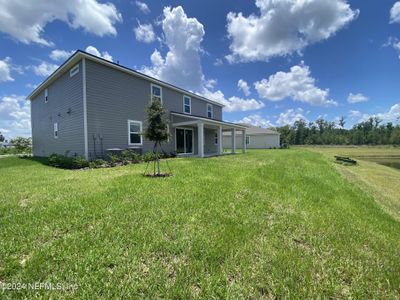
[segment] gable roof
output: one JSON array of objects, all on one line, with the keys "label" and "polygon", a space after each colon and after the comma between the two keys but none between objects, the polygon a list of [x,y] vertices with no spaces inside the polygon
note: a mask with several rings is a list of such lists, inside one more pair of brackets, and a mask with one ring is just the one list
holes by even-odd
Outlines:
[{"label": "gable roof", "polygon": [[144,79],[161,86],[169,88],[189,96],[195,97],[199,99],[213,104],[218,106],[223,107],[224,105],[220,103],[213,100],[208,99],[199,95],[158,79],[152,77],[132,69],[104,59],[81,50],[78,50],[73,54],[58,68],[34,90],[31,93],[26,99],[31,100],[39,94],[53,82],[66,72],[76,64],[83,58],[96,62],[111,68],[116,69],[134,76],[139,78]]},{"label": "gable roof", "polygon": [[246,129],[246,134],[249,135],[261,135],[265,134],[272,135],[280,135],[280,133],[278,131],[271,129],[254,126],[250,124],[241,123],[240,125],[244,126],[248,129]]}]

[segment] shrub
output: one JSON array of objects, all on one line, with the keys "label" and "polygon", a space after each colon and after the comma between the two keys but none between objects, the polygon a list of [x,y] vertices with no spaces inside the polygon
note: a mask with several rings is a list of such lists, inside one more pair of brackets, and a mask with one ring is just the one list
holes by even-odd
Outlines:
[{"label": "shrub", "polygon": [[66,169],[78,169],[85,168],[89,166],[89,162],[83,157],[81,156],[73,157],[69,157],[65,155],[61,155],[54,153],[49,156],[48,160],[48,164],[55,167]]},{"label": "shrub", "polygon": [[137,163],[141,162],[142,158],[140,154],[139,156],[139,154],[135,152],[131,152],[131,162],[133,163]]},{"label": "shrub", "polygon": [[97,168],[108,167],[108,162],[102,159],[98,159],[94,160],[90,162],[89,163],[89,167],[92,168]]},{"label": "shrub", "polygon": [[131,151],[127,150],[123,150],[121,154],[122,163],[125,165],[129,164],[132,160],[132,158]]},{"label": "shrub", "polygon": [[32,140],[31,138],[17,137],[16,138],[11,140],[11,144],[13,144],[18,153],[30,153],[32,149]]},{"label": "shrub", "polygon": [[89,162],[82,156],[78,156],[74,158],[73,159],[73,168],[78,169],[85,168],[89,167]]},{"label": "shrub", "polygon": [[109,154],[108,156],[108,160],[110,164],[110,166],[116,166],[118,162],[122,161],[121,160],[119,156],[115,154]]},{"label": "shrub", "polygon": [[155,154],[152,152],[146,152],[143,156],[143,160],[146,162],[154,161],[156,158]]},{"label": "shrub", "polygon": [[0,148],[0,155],[9,155],[21,153],[15,148]]}]

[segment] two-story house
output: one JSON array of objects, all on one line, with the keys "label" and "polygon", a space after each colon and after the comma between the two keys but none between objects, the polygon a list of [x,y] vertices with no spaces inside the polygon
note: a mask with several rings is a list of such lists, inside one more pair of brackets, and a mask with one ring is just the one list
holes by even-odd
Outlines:
[{"label": "two-story house", "polygon": [[146,108],[152,99],[159,99],[168,113],[171,138],[163,145],[165,152],[173,152],[179,155],[196,155],[200,157],[223,154],[223,131],[232,131],[232,152],[234,152],[237,144],[237,132],[243,133],[239,137],[245,150],[245,133],[246,127],[222,121],[222,105],[216,102],[120,65],[78,50],[28,96],[31,103],[31,111],[33,150],[34,156],[47,156],[54,153],[85,156],[88,160],[104,156],[108,151],[130,149],[143,153],[153,149],[153,143],[145,139],[142,133],[144,129],[146,116]]}]

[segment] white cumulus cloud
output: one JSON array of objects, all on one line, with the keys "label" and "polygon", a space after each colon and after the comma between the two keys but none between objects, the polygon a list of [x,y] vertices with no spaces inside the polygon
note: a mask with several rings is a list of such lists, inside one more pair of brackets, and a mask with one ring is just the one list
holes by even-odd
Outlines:
[{"label": "white cumulus cloud", "polygon": [[259,114],[253,114],[245,117],[238,121],[235,121],[235,123],[248,124],[259,127],[267,128],[272,127],[274,127],[273,123],[269,120],[261,116],[261,114],[257,113]]},{"label": "white cumulus cloud", "polygon": [[397,1],[393,6],[390,11],[390,23],[400,23],[400,1]]},{"label": "white cumulus cloud", "polygon": [[14,81],[14,80],[11,75],[11,68],[12,70],[11,63],[11,59],[10,57],[6,57],[2,60],[0,60],[0,82],[10,81]]},{"label": "white cumulus cloud", "polygon": [[356,110],[350,110],[349,113],[350,117],[353,118],[360,117],[362,115],[360,111]]},{"label": "white cumulus cloud", "polygon": [[250,89],[250,87],[249,87],[247,82],[245,80],[241,79],[240,79],[237,84],[239,90],[240,90],[247,96],[249,96],[251,94]]},{"label": "white cumulus cloud", "polygon": [[296,121],[303,120],[307,122],[308,122],[308,120],[304,115],[304,111],[302,108],[299,108],[295,109],[289,109],[284,112],[280,113],[280,114],[276,122],[277,124],[281,126],[288,125],[293,125]]},{"label": "white cumulus cloud", "polygon": [[43,61],[39,65],[33,66],[33,70],[36,75],[46,77],[50,75],[59,67],[58,65]]},{"label": "white cumulus cloud", "polygon": [[372,114],[363,114],[360,120],[361,121],[365,121],[369,119],[371,117],[376,117],[380,119],[385,123],[391,122],[393,123],[400,124],[400,103],[397,103],[390,107],[390,108],[387,112]]},{"label": "white cumulus cloud", "polygon": [[2,132],[7,134],[6,138],[9,139],[18,136],[31,136],[30,113],[30,105],[28,101],[26,101],[24,96],[11,95],[9,96],[3,96],[0,100],[0,127]]},{"label": "white cumulus cloud", "polygon": [[222,104],[224,105],[224,111],[228,112],[245,111],[258,110],[266,106],[263,102],[252,99],[245,99],[234,96],[227,99],[222,91],[219,90],[215,91],[211,91],[205,88],[201,95],[207,98]]},{"label": "white cumulus cloud", "polygon": [[389,37],[386,43],[382,45],[384,46],[382,47],[391,47],[396,51],[400,59],[400,40],[398,38],[394,37]]},{"label": "white cumulus cloud", "polygon": [[266,61],[272,57],[289,55],[295,52],[300,53],[306,46],[329,38],[351,21],[358,17],[359,11],[351,9],[350,5],[344,0],[256,0],[255,4],[260,11],[259,15],[252,14],[247,17],[240,12],[236,13],[230,12],[227,16],[227,27],[228,35],[231,40],[230,48],[231,52],[226,58],[229,62]]},{"label": "white cumulus cloud", "polygon": [[263,79],[260,81],[255,82],[254,86],[261,98],[267,99],[273,101],[280,101],[286,98],[292,98],[293,100],[302,102],[317,106],[322,106],[337,105],[336,101],[329,99],[329,89],[321,89],[315,86],[315,80],[311,75],[310,68],[302,63],[299,65],[292,66],[289,72],[277,72],[276,74],[270,75],[268,79]]},{"label": "white cumulus cloud", "polygon": [[150,10],[147,4],[141,1],[136,1],[135,3],[137,7],[141,12],[146,14],[151,12],[150,11]]},{"label": "white cumulus cloud", "polygon": [[136,28],[134,28],[134,31],[136,39],[137,40],[141,42],[150,43],[156,40],[156,36],[154,32],[152,24],[140,24],[140,22]]},{"label": "white cumulus cloud", "polygon": [[107,60],[113,62],[113,57],[106,51],[100,52],[96,47],[92,46],[89,46],[84,50],[88,53],[99,57]]},{"label": "white cumulus cloud", "polygon": [[201,43],[205,34],[203,25],[195,18],[189,18],[186,14],[181,6],[174,8],[166,7],[163,12],[164,16],[161,22],[166,45],[168,49],[167,53],[163,56],[159,50],[155,49],[150,58],[152,63],[151,67],[143,67],[142,72],[159,79],[194,92],[207,98],[225,105],[224,110],[228,112],[255,110],[264,107],[265,103],[252,99],[244,99],[237,97],[226,98],[223,91],[213,89],[217,83],[215,79],[206,79],[203,73],[201,63],[201,56],[203,52],[201,48]]},{"label": "white cumulus cloud", "polygon": [[69,51],[57,49],[53,50],[52,50],[49,56],[52,60],[57,61],[63,61],[70,57],[75,51]]},{"label": "white cumulus cloud", "polygon": [[360,93],[355,93],[357,94],[350,93],[347,99],[348,102],[353,104],[355,103],[366,102],[370,99],[369,98]]},{"label": "white cumulus cloud", "polygon": [[49,46],[54,44],[50,41],[46,40],[43,36],[44,30],[47,24],[57,20],[67,23],[70,28],[74,29],[83,28],[85,31],[101,37],[107,35],[115,36],[117,32],[115,24],[122,21],[122,17],[113,3],[100,3],[95,0],[79,0],[57,1],[38,0],[34,1],[18,0],[9,1],[7,0],[0,0],[0,31],[4,32],[17,40],[26,44],[33,43]]},{"label": "white cumulus cloud", "polygon": [[156,49],[151,56],[152,66],[142,69],[146,74],[169,82],[178,86],[186,88],[193,91],[198,91],[202,90],[204,80],[204,76],[202,70],[200,57],[201,51],[200,45],[203,39],[205,33],[203,25],[195,18],[188,18],[181,6],[175,8],[165,7],[163,11],[164,17],[162,21],[162,27],[165,38],[165,43],[169,50],[163,58],[160,52]]}]

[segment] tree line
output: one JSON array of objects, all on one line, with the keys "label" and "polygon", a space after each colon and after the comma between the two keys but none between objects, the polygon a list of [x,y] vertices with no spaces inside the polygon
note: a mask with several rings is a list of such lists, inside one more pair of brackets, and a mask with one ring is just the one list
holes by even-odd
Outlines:
[{"label": "tree line", "polygon": [[346,122],[344,116],[336,122],[328,121],[321,118],[313,122],[307,122],[301,119],[296,121],[292,126],[288,125],[276,128],[281,135],[281,144],[284,145],[400,145],[400,124],[395,125],[391,122],[384,123],[379,117],[372,117],[365,121],[356,124],[350,129],[344,129]]}]

